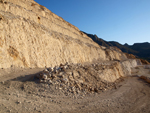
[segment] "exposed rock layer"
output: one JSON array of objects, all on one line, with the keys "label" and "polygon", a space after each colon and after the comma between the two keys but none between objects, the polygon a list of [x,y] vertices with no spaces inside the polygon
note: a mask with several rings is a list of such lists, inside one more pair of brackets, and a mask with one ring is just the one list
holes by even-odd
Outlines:
[{"label": "exposed rock layer", "polygon": [[8,68],[12,66],[21,67],[46,67],[53,66],[68,62],[77,63],[90,62],[97,59],[106,60],[119,60],[126,59],[126,56],[121,52],[113,49],[109,49],[101,47],[95,43],[87,36],[83,33],[76,27],[67,22],[44,7],[31,0],[1,0],[0,5],[0,63],[0,68]]}]

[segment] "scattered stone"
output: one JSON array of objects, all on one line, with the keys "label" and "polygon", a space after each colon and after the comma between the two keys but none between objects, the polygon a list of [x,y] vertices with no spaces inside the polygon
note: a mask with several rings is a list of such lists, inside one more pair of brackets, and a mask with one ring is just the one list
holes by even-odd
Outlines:
[{"label": "scattered stone", "polygon": [[3,84],[6,82],[4,81],[0,82]]},{"label": "scattered stone", "polygon": [[37,107],[35,107],[34,110],[37,110]]},{"label": "scattered stone", "polygon": [[45,73],[43,76],[44,81],[45,80],[47,80],[47,75]]},{"label": "scattered stone", "polygon": [[53,83],[49,78],[48,82],[49,84],[53,84]]},{"label": "scattered stone", "polygon": [[74,81],[73,77],[74,76],[70,75],[68,77],[70,81]]},{"label": "scattered stone", "polygon": [[11,112],[11,110],[8,110],[8,112]]},{"label": "scattered stone", "polygon": [[18,104],[21,104],[21,102],[19,101],[15,102]]},{"label": "scattered stone", "polygon": [[63,78],[62,77],[61,82],[66,84],[67,82],[68,84],[68,79],[67,78]]},{"label": "scattered stone", "polygon": [[[57,90],[60,90],[66,94],[64,95],[74,95],[81,94],[85,95],[88,93],[99,93],[99,91],[104,91],[108,89],[115,88],[116,88],[115,84],[113,83],[111,83],[101,80],[99,73],[101,73],[106,69],[113,68],[113,65],[115,65],[115,63],[112,65],[105,63],[97,63],[88,65],[78,64],[70,64],[66,63],[65,65],[61,64],[59,65],[61,66],[56,66],[53,68],[54,67],[45,68],[40,74],[36,75],[36,78],[40,80],[40,83],[44,83],[49,85],[46,87],[53,87]],[[118,81],[120,81],[119,78]]]}]

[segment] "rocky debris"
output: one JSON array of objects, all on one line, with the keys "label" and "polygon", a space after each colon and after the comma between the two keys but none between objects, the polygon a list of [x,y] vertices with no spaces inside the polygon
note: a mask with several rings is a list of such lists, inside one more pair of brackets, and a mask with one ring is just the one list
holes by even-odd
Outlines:
[{"label": "rocky debris", "polygon": [[109,68],[109,69],[114,67],[113,66],[117,63],[116,61],[112,63],[97,63],[85,65],[78,63],[80,64],[69,64],[67,63],[63,65],[64,64],[60,64],[60,66],[58,66],[46,68],[39,74],[35,76],[39,81],[41,83],[49,84],[50,86],[54,86],[56,90],[59,89],[59,90],[63,90],[66,95],[69,95],[69,93],[75,94],[79,94],[84,93],[84,94],[91,93],[98,93],[102,91],[104,91],[108,89],[116,88],[116,83],[123,79],[117,80],[113,83],[103,80],[98,76],[99,72]]}]

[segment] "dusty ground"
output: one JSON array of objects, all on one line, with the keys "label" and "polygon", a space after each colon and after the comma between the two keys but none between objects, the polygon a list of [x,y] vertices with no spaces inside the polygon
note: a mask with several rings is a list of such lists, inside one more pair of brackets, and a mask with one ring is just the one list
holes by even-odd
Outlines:
[{"label": "dusty ground", "polygon": [[[149,84],[142,80],[137,76],[135,75],[142,74],[146,74],[148,77],[150,69],[144,69],[141,65],[140,67],[133,69],[133,70],[132,74],[136,76],[131,77],[123,78],[125,80],[121,80],[121,82],[117,83],[116,86],[111,88],[112,89],[103,90],[97,93],[93,92],[94,93],[87,93],[85,96],[83,93],[74,95],[75,94],[72,94],[66,95],[63,90],[57,89],[56,89],[52,86],[48,84],[36,82],[31,76],[35,73],[42,70],[43,69],[28,69],[20,71],[14,71],[13,73],[9,74],[4,70],[0,70],[6,77],[5,79],[3,75],[0,79],[1,83],[0,84],[0,113],[10,112],[13,113],[36,113],[40,112],[47,113],[80,113],[78,112],[85,113],[138,113],[149,113],[150,111],[150,84]],[[21,77],[15,78],[18,76],[23,76]]]},{"label": "dusty ground", "polygon": [[135,75],[142,76],[143,75],[149,77],[150,77],[150,65],[140,65],[132,69],[132,74]]}]

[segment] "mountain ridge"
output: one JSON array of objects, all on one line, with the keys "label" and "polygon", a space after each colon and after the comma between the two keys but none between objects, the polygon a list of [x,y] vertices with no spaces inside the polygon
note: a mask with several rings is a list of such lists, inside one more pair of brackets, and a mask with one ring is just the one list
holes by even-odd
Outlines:
[{"label": "mountain ridge", "polygon": [[95,34],[93,35],[94,34],[89,34],[85,32],[82,33],[84,33],[88,36],[94,41],[100,45],[103,46],[107,47],[111,46],[115,46],[121,50],[126,53],[135,55],[135,56],[149,61],[150,63],[150,43],[148,42],[139,43],[135,43],[132,45],[128,45],[126,42],[124,45],[119,43],[120,42],[112,41],[105,41],[104,39],[100,38],[96,35]]}]

